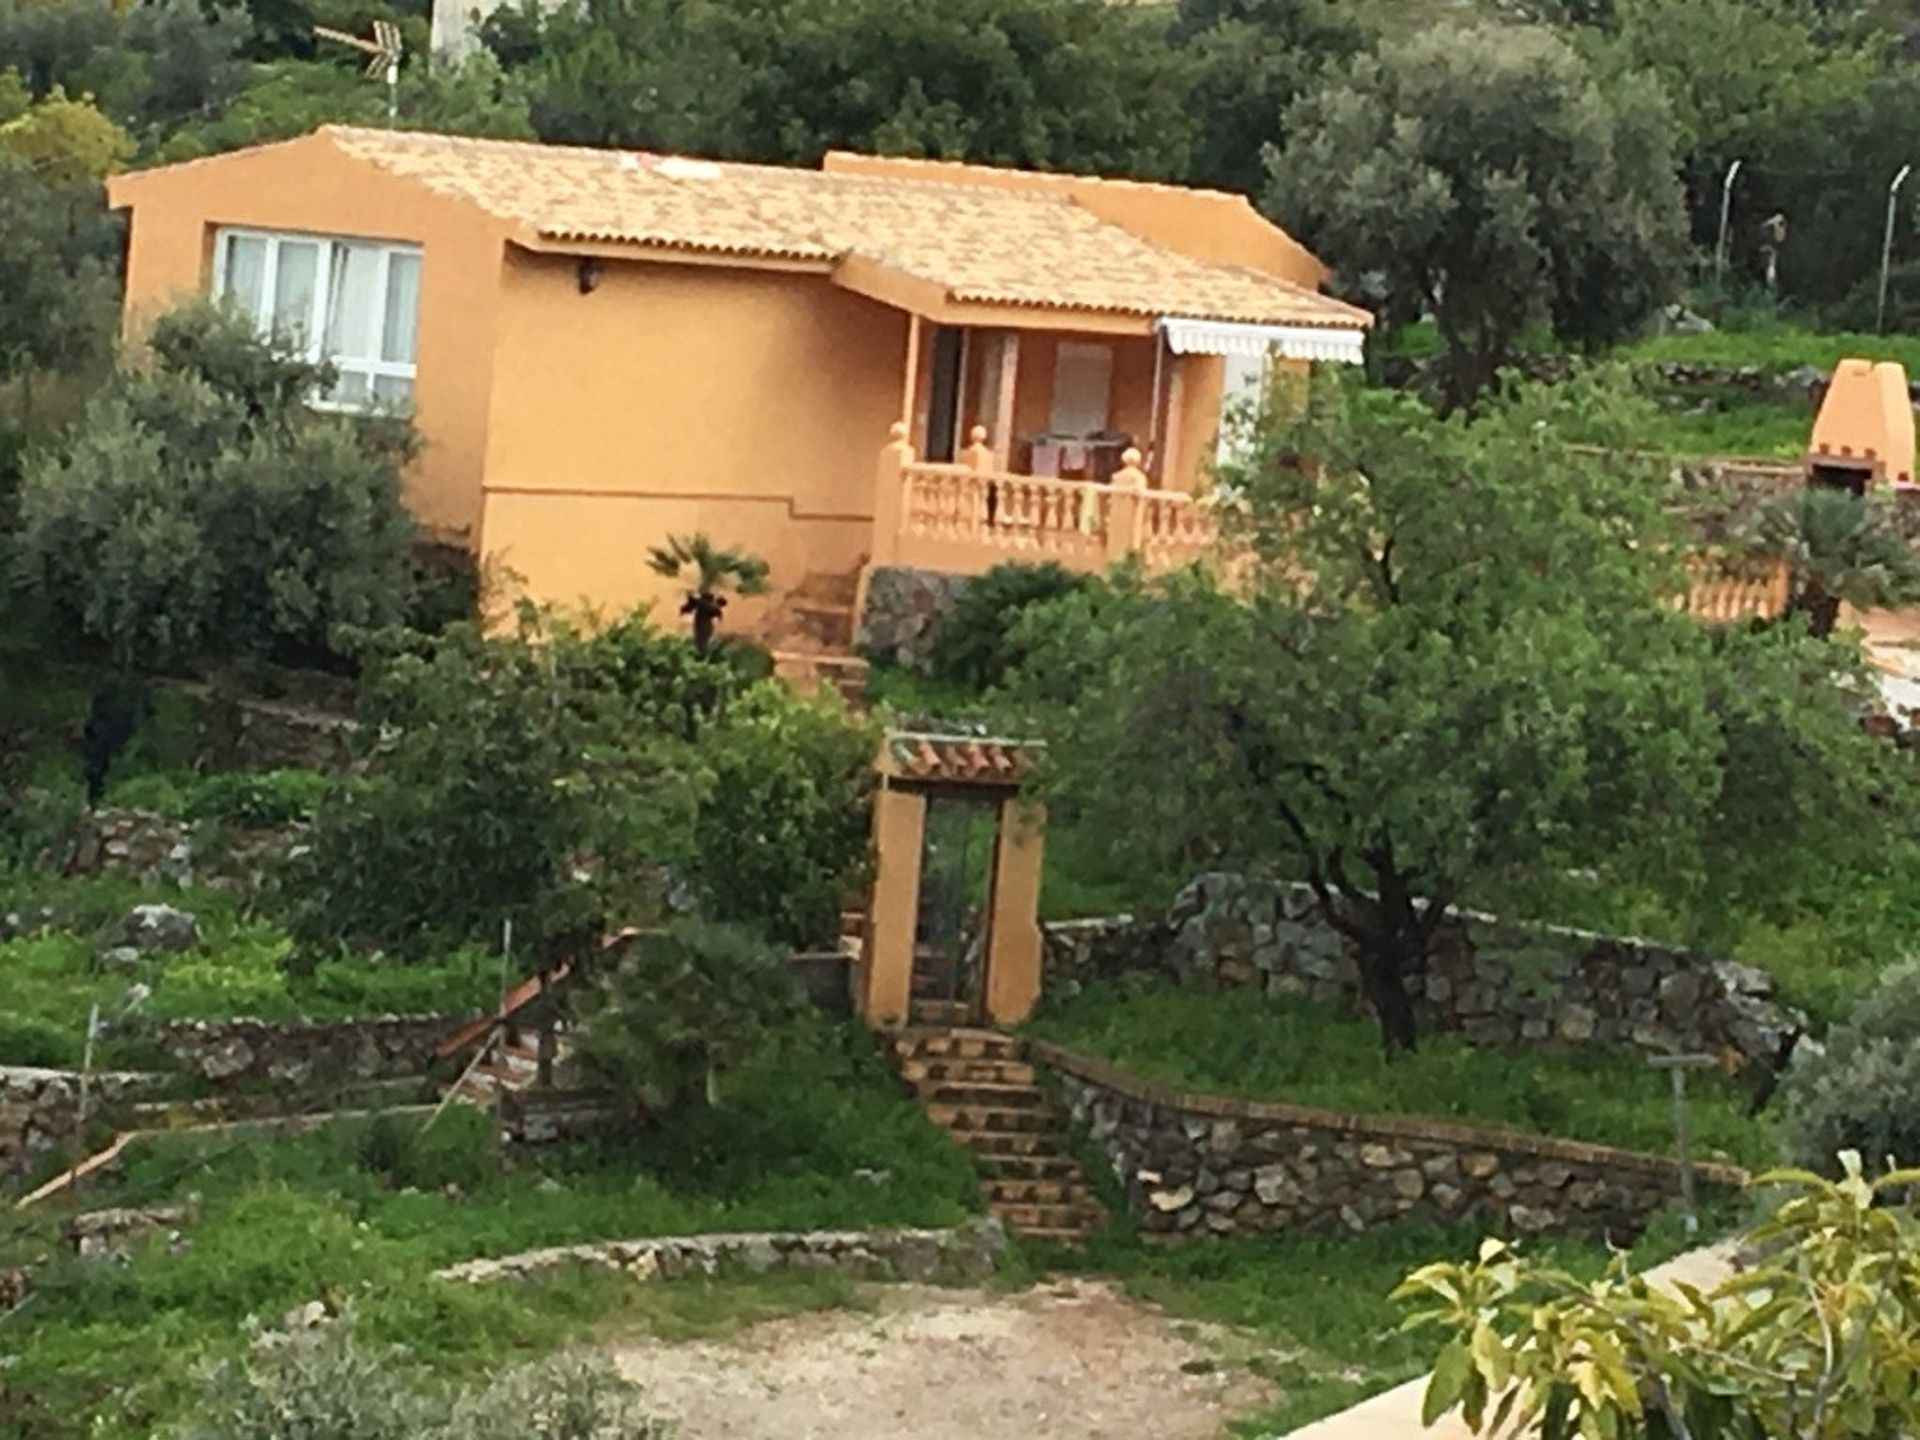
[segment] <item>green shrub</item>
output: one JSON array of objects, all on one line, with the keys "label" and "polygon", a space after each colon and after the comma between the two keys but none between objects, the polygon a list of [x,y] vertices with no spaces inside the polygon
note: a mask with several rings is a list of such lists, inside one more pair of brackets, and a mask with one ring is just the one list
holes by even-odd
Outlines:
[{"label": "green shrub", "polygon": [[60,623],[104,647],[118,664],[149,668],[202,661],[276,657],[296,662],[326,658],[334,625],[378,626],[401,619],[409,599],[408,549],[414,528],[401,499],[400,470],[415,445],[411,434],[312,411],[307,398],[332,378],[327,370],[286,356],[254,335],[246,319],[198,304],[160,319],[149,336],[154,363],[122,366],[60,443],[29,451],[19,493],[18,568]]},{"label": "green shrub", "polygon": [[332,776],[306,769],[280,769],[264,771],[225,772],[205,777],[187,803],[187,818],[254,827],[279,825],[309,819],[332,784]]},{"label": "green shrub", "polygon": [[528,606],[513,634],[487,635],[471,624],[455,625],[436,638],[388,632],[368,643],[360,695],[365,774],[335,780],[318,808],[307,846],[284,876],[291,928],[302,943],[327,948],[340,941],[415,958],[464,942],[496,943],[507,919],[534,946],[563,946],[610,923],[646,919],[656,912],[665,862],[684,854],[703,778],[690,746],[713,706],[728,694],[726,672],[635,618],[589,635]]},{"label": "green shrub", "polygon": [[1015,628],[1024,611],[1086,588],[1090,580],[1050,562],[1042,565],[1000,564],[972,581],[936,629],[927,666],[933,678],[979,691],[999,684],[1025,661],[1027,650],[1016,637]]},{"label": "green shrub", "polygon": [[752,933],[737,927],[680,918],[662,930],[640,936],[590,1001],[577,1043],[586,1064],[651,1116],[668,1116],[718,1100],[723,1074],[740,1064],[798,1009],[799,995],[782,953]]},{"label": "green shrub", "polygon": [[875,735],[837,703],[799,698],[779,684],[756,687],[729,706],[720,722],[705,732],[700,748],[713,780],[698,808],[686,874],[709,918],[752,927],[778,943],[801,949],[828,947],[836,940],[839,911],[854,888],[868,853]]},{"label": "green shrub", "polygon": [[1800,1060],[1789,1073],[1785,1088],[1790,1141],[1796,1160],[1810,1169],[1831,1170],[1836,1154],[1849,1150],[1862,1154],[1868,1167],[1920,1162],[1920,962],[1910,961],[1887,972],[1847,1021],[1829,1033],[1824,1054]]},{"label": "green shrub", "polygon": [[597,1359],[563,1355],[509,1370],[485,1385],[454,1393],[426,1376],[404,1349],[359,1341],[349,1319],[303,1330],[258,1333],[244,1356],[219,1362],[202,1372],[196,1417],[172,1429],[174,1440],[504,1440],[536,1435],[549,1440],[664,1440],[670,1431],[639,1408],[639,1389]]}]

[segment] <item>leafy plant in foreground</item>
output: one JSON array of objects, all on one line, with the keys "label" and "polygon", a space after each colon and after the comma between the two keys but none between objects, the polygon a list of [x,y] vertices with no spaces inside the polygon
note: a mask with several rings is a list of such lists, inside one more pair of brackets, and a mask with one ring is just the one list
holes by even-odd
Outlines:
[{"label": "leafy plant in foreground", "polygon": [[1888,1157],[1920,1156],[1920,961],[1909,961],[1885,973],[1874,991],[1827,1038],[1824,1052],[1801,1058],[1789,1073],[1785,1086],[1789,1135],[1794,1155],[1800,1164],[1817,1167],[1841,1150],[1857,1150],[1873,1168],[1892,1163]]},{"label": "leafy plant in foreground", "polygon": [[1913,1435],[1920,1426],[1920,1221],[1901,1193],[1920,1181],[1920,1171],[1896,1172],[1869,1182],[1856,1153],[1847,1152],[1838,1183],[1804,1171],[1777,1171],[1758,1178],[1789,1191],[1776,1213],[1747,1236],[1760,1259],[1707,1292],[1681,1283],[1669,1291],[1628,1273],[1623,1259],[1598,1283],[1586,1284],[1559,1270],[1533,1264],[1499,1240],[1487,1240],[1472,1264],[1436,1264],[1413,1272],[1396,1296],[1422,1306],[1407,1324],[1438,1329],[1448,1337],[1428,1383],[1422,1414],[1428,1423],[1457,1410],[1475,1433],[1526,1434],[1545,1440],[1761,1440],[1855,1440]]}]

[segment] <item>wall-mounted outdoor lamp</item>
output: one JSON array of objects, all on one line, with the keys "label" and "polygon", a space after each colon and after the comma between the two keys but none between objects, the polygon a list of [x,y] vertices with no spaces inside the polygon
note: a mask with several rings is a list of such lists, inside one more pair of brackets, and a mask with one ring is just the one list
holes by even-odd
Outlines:
[{"label": "wall-mounted outdoor lamp", "polygon": [[602,267],[599,259],[592,257],[584,257],[579,261],[577,269],[577,282],[579,293],[585,295],[592,293],[600,283]]}]

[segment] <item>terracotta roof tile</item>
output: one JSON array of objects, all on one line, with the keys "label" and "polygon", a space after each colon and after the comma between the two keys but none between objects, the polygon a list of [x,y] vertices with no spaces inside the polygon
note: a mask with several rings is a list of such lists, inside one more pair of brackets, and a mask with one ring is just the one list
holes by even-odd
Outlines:
[{"label": "terracotta roof tile", "polygon": [[956,735],[934,735],[911,733],[890,733],[887,745],[894,775],[907,780],[1017,785],[1030,773],[1038,746],[1035,742]]},{"label": "terracotta roof tile", "polygon": [[1151,243],[1096,216],[1063,194],[969,183],[702,161],[627,152],[327,126],[324,133],[345,152],[555,240],[577,239],[828,262],[856,255],[941,287],[955,300],[1139,315],[1352,328],[1370,323],[1365,312],[1261,272],[1200,261]]}]

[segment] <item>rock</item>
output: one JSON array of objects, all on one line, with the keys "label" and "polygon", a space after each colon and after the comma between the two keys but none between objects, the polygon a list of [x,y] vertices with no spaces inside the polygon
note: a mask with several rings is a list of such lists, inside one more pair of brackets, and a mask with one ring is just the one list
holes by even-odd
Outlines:
[{"label": "rock", "polygon": [[1552,1211],[1516,1203],[1508,1211],[1510,1220],[1517,1229],[1527,1233],[1539,1233],[1553,1227],[1558,1220]]},{"label": "rock", "polygon": [[1500,1159],[1497,1154],[1489,1152],[1470,1152],[1460,1157],[1459,1166],[1461,1172],[1471,1179],[1484,1180],[1495,1174],[1500,1169]]},{"label": "rock", "polygon": [[193,913],[164,904],[146,904],[135,907],[125,918],[122,928],[128,945],[139,951],[175,953],[193,949],[202,943],[201,926]]},{"label": "rock", "polygon": [[1296,1202],[1299,1197],[1298,1185],[1286,1165],[1277,1163],[1261,1167],[1254,1172],[1252,1186],[1255,1195],[1262,1204],[1270,1206]]},{"label": "rock", "polygon": [[289,1310],[282,1316],[280,1328],[290,1331],[312,1329],[325,1323],[328,1318],[327,1306],[321,1300],[312,1300]]},{"label": "rock", "polygon": [[1387,1169],[1411,1163],[1412,1156],[1399,1148],[1376,1143],[1368,1143],[1360,1148],[1359,1156],[1361,1164],[1370,1169]]},{"label": "rock", "polygon": [[1591,1009],[1578,1005],[1567,1005],[1559,1016],[1557,1028],[1561,1038],[1571,1042],[1583,1042],[1593,1038],[1597,1027],[1597,1017]]},{"label": "rock", "polygon": [[1190,1184],[1168,1190],[1150,1190],[1147,1194],[1147,1203],[1156,1211],[1163,1213],[1171,1213],[1180,1211],[1191,1205],[1195,1197],[1195,1190]]},{"label": "rock", "polygon": [[1662,977],[1658,985],[1658,1001],[1661,1015],[1672,1024],[1681,1025],[1689,1024],[1696,1015],[1703,995],[1704,983],[1702,975],[1696,970],[1682,970]]},{"label": "rock", "polygon": [[133,945],[121,945],[108,948],[101,953],[98,962],[101,969],[113,972],[131,972],[139,970],[144,962],[143,952]]},{"label": "rock", "polygon": [[1391,1182],[1396,1193],[1403,1199],[1410,1201],[1418,1201],[1426,1192],[1426,1178],[1419,1169],[1402,1169],[1394,1172]]}]

